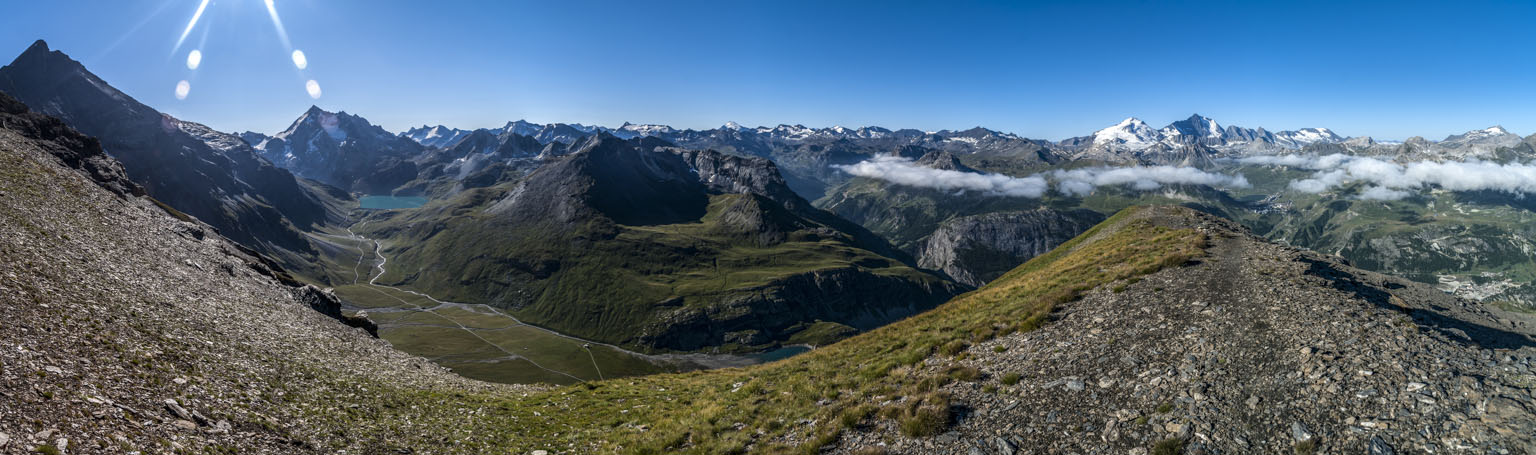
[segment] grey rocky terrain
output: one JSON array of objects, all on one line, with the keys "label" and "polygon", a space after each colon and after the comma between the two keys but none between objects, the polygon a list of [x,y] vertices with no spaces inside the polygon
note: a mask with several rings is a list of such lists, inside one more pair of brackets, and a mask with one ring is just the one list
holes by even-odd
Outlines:
[{"label": "grey rocky terrain", "polygon": [[[465,380],[426,360],[404,354],[364,331],[336,322],[338,302],[325,291],[295,283],[286,273],[203,224],[147,198],[95,141],[0,95],[0,262],[0,453],[290,453],[385,452],[409,440],[464,441],[474,437],[443,426],[427,430],[406,422],[424,422],[422,411],[402,398],[442,389],[460,392],[531,390]],[[400,419],[389,417],[399,411],[412,416]]]},{"label": "grey rocky terrain", "polygon": [[1204,215],[1171,223],[1194,226],[1209,233],[1209,255],[1191,266],[1164,270],[1141,280],[1093,290],[1080,300],[1064,304],[1045,327],[976,344],[955,358],[934,356],[920,368],[939,372],[972,366],[982,374],[974,381],[956,381],[939,388],[951,396],[952,428],[933,438],[907,438],[888,420],[844,435],[838,453],[1098,454],[1195,453],[1449,453],[1512,454],[1536,452],[1536,320],[1456,298],[1422,284],[1352,268],[1333,257],[1269,243],[1226,220]]}]

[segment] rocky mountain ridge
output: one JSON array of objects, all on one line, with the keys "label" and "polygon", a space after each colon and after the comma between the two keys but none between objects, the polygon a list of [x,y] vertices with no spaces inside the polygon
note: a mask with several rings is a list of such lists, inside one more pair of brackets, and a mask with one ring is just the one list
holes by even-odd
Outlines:
[{"label": "rocky mountain ridge", "polygon": [[0,90],[42,113],[57,117],[74,129],[99,139],[102,147],[124,166],[128,176],[151,196],[218,229],[223,235],[274,257],[297,271],[313,265],[316,251],[301,231],[339,221],[343,215],[328,205],[324,191],[295,178],[292,174],[267,162],[238,137],[160,113],[117,90],[60,51],[50,50],[45,42],[38,41],[0,71]]},{"label": "rocky mountain ridge", "polygon": [[312,106],[285,130],[261,141],[253,147],[272,163],[298,175],[348,190],[372,194],[384,194],[417,177],[418,171],[415,160],[427,150],[416,141],[392,134],[360,117],[343,112],[328,112],[316,106]]},{"label": "rocky mountain ridge", "polygon": [[1228,221],[1184,209],[1156,209],[1171,217],[1154,222],[1189,226],[1207,233],[1209,255],[1190,265],[1099,288],[1062,308],[1044,328],[974,344],[952,362],[927,362],[920,371],[974,368],[980,378],[956,380],[939,388],[962,413],[956,426],[931,439],[903,437],[901,429],[881,423],[854,430],[836,452],[857,453],[863,447],[881,446],[891,453],[1011,453],[1039,448],[1053,454],[1110,450],[1117,453],[1407,453],[1435,452],[1520,453],[1536,450],[1533,389],[1536,385],[1536,349],[1532,318],[1491,310],[1477,303],[1453,298],[1425,285],[1355,269],[1332,257],[1269,243]]}]

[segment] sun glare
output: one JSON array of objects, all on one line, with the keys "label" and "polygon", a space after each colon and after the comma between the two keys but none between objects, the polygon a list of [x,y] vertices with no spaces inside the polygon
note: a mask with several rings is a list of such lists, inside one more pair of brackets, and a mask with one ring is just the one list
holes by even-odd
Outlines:
[{"label": "sun glare", "polygon": [[276,10],[274,0],[265,0],[265,6],[278,34],[280,40],[284,47],[290,49],[292,48],[289,38]]},{"label": "sun glare", "polygon": [[[173,51],[179,48],[196,25],[208,5],[210,0],[202,0],[193,15],[183,32],[180,36]],[[268,0],[269,8],[271,4],[271,0]]]},{"label": "sun glare", "polygon": [[[300,80],[304,80],[305,90],[310,97],[317,99],[323,94],[318,82],[305,74],[309,64],[307,56],[302,50],[293,48],[276,8],[275,0],[263,0],[263,4],[284,48],[290,50],[290,58],[293,64],[300,72]],[[212,0],[201,0],[172,50],[172,56],[179,50],[192,31],[196,28]],[[202,49],[206,48],[209,25],[204,25],[203,41],[187,53],[185,61],[186,68],[191,71],[196,71],[201,67],[203,56]],[[184,79],[176,84],[174,93],[177,100],[185,100],[190,92],[190,82]]]}]

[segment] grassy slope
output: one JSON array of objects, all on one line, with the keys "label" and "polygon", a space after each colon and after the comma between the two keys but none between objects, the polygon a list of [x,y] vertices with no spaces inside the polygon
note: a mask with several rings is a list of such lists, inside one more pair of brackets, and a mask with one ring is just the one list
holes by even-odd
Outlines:
[{"label": "grassy slope", "polygon": [[[899,277],[914,283],[937,288],[944,285],[939,278],[857,247],[844,236],[825,236],[807,228],[787,231],[782,242],[760,242],[723,225],[721,214],[750,201],[751,195],[712,195],[708,212],[699,222],[656,226],[578,227],[565,233],[512,228],[477,209],[485,206],[485,192],[475,191],[454,199],[390,217],[375,217],[356,228],[362,234],[384,238],[390,267],[379,283],[414,287],[446,300],[506,306],[518,318],[577,336],[612,343],[632,343],[638,330],[679,297],[685,306],[704,307],[796,275],[854,267],[877,276]],[[476,245],[478,251],[453,251],[463,245]],[[804,220],[774,220],[787,225]]]},{"label": "grassy slope", "polygon": [[[901,396],[943,400],[928,394],[941,377],[917,377],[908,366],[921,362],[945,362],[964,345],[1012,331],[1033,329],[1044,323],[1055,305],[1073,299],[1084,290],[1184,263],[1203,252],[1204,236],[1192,230],[1170,230],[1136,218],[1137,208],[1122,213],[1047,254],[1034,259],[985,287],[959,297],[935,309],[790,359],[747,368],[658,375],[590,383],[519,396],[384,390],[385,405],[372,407],[367,426],[424,425],[462,413],[453,426],[455,434],[470,434],[455,451],[521,453],[540,448],[581,452],[670,453],[813,452],[821,445],[833,441],[846,425],[877,417],[868,403]],[[901,411],[880,413],[903,419]],[[820,424],[801,424],[802,419],[813,419]],[[412,408],[435,403],[430,409]]]}]

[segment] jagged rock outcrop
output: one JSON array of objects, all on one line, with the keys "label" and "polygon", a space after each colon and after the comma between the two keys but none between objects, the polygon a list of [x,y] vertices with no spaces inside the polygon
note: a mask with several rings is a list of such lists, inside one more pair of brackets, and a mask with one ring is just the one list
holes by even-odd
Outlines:
[{"label": "jagged rock outcrop", "polygon": [[962,172],[980,172],[972,168],[963,164],[953,153],[946,151],[933,151],[925,154],[913,163],[917,165],[936,169],[957,171]]},{"label": "jagged rock outcrop", "polygon": [[130,180],[120,163],[106,154],[97,139],[81,134],[56,118],[31,111],[27,106],[9,95],[0,92],[0,129],[9,130],[34,141],[48,153],[62,161],[66,166],[82,171],[100,186],[120,196],[142,196],[146,194],[142,187]]},{"label": "jagged rock outcrop", "polygon": [[378,326],[363,315],[348,315],[343,313],[341,300],[337,298],[333,292],[310,285],[303,285],[292,288],[293,300],[306,305],[320,313],[338,320],[347,326],[361,328],[374,337],[378,337]]},{"label": "jagged rock outcrop", "polygon": [[278,133],[254,146],[265,158],[297,175],[348,190],[373,194],[385,194],[418,176],[415,160],[426,151],[425,147],[413,140],[392,134],[361,117],[343,112],[328,112],[316,106],[312,106],[284,131]]},{"label": "jagged rock outcrop", "polygon": [[1000,212],[954,218],[945,222],[929,236],[926,243],[917,255],[919,266],[942,271],[955,280],[977,288],[1034,257],[1045,253],[1102,221],[1104,216],[1096,212],[1082,209],[1067,211],[1042,208],[1030,211]]},{"label": "jagged rock outcrop", "polygon": [[753,194],[765,197],[794,211],[810,210],[809,204],[791,190],[772,161],[762,158],[729,155],[711,151],[674,148],[668,150],[678,155],[697,173],[699,179],[711,191],[727,193]]}]

